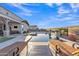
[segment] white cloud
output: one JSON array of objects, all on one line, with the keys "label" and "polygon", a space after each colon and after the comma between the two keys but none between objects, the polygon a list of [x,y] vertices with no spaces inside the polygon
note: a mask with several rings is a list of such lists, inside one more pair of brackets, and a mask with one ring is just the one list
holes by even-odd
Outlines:
[{"label": "white cloud", "polygon": [[[43,28],[50,27],[47,25],[51,25],[51,27],[58,27],[58,24],[61,28],[62,27],[65,25],[65,26],[76,25],[76,22],[78,25],[79,21],[74,17],[66,17],[60,18],[49,16],[51,17],[46,18],[48,19],[43,20],[38,23],[39,27],[43,27],[41,28],[45,27]],[[61,23],[64,22],[64,25]],[[66,22],[66,23],[65,24],[65,22]],[[61,24],[62,24],[62,25],[61,26]]]},{"label": "white cloud", "polygon": [[77,20],[73,21],[68,21],[68,24],[73,25],[79,25],[79,21]]},{"label": "white cloud", "polygon": [[79,21],[72,21],[69,23],[79,23]]},{"label": "white cloud", "polygon": [[73,17],[64,17],[62,18],[55,18],[55,20],[59,22],[66,21],[74,20]]},{"label": "white cloud", "polygon": [[23,7],[22,4],[18,3],[13,3],[9,5],[12,6],[13,6],[21,10],[21,12],[20,13],[16,13],[24,16],[32,16],[32,13],[33,11]]},{"label": "white cloud", "polygon": [[72,3],[70,4],[73,11],[75,12],[79,11],[77,10],[79,7],[79,3]]},{"label": "white cloud", "polygon": [[61,6],[60,8],[59,6],[58,14],[70,13],[70,10],[66,10]]},{"label": "white cloud", "polygon": [[[53,23],[54,18],[52,17],[53,18],[49,17],[43,20],[38,23],[38,26],[42,28],[44,27],[45,28],[50,27],[48,25],[51,23]],[[54,24],[51,24],[51,28],[52,26]]]},{"label": "white cloud", "polygon": [[48,5],[46,6],[52,7],[53,5],[53,3],[45,3],[45,5]]},{"label": "white cloud", "polygon": [[56,3],[57,6],[61,6],[63,4],[61,3]]},{"label": "white cloud", "polygon": [[70,4],[72,8],[79,8],[79,3],[72,3]]},{"label": "white cloud", "polygon": [[10,5],[14,5],[12,6],[16,7],[22,10],[22,11],[31,13],[32,11],[28,9],[23,7],[22,4],[16,3]]},{"label": "white cloud", "polygon": [[41,4],[35,3],[23,3],[23,5],[28,6],[39,6]]},{"label": "white cloud", "polygon": [[32,16],[32,14],[30,13],[20,12],[22,13],[17,13],[23,16]]},{"label": "white cloud", "polygon": [[63,4],[61,3],[44,3],[48,6],[51,7],[55,4],[58,6],[61,6]]},{"label": "white cloud", "polygon": [[21,10],[21,12],[17,14],[19,14],[23,16],[32,16],[34,14],[39,13],[39,11],[34,11],[24,7],[24,6],[21,5],[30,5],[30,4],[18,3],[12,3],[14,4],[9,4]]}]

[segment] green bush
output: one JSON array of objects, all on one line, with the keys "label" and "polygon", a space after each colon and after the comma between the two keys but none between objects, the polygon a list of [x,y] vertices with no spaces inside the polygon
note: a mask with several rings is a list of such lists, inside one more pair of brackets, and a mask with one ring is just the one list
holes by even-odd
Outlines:
[{"label": "green bush", "polygon": [[26,34],[28,32],[24,31],[23,34]]}]

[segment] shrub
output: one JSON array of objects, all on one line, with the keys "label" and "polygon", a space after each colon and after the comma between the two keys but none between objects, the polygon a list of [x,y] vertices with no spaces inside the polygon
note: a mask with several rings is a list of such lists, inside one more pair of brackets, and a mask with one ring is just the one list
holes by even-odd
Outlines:
[{"label": "shrub", "polygon": [[28,32],[24,31],[23,34],[26,34]]}]

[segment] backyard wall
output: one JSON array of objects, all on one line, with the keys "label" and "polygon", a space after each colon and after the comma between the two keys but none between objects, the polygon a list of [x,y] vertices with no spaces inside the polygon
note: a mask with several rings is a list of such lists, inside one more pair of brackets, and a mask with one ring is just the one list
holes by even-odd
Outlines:
[{"label": "backyard wall", "polygon": [[79,32],[79,26],[70,26],[72,27],[68,27],[68,33],[69,39],[74,41],[78,40]]}]

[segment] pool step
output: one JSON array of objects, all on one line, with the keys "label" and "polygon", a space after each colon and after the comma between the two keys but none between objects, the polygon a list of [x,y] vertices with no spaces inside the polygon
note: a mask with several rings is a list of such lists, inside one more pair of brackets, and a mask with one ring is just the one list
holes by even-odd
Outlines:
[{"label": "pool step", "polygon": [[29,45],[48,45],[48,42],[29,42]]},{"label": "pool step", "polygon": [[32,48],[30,50],[28,55],[31,56],[51,56],[51,53],[49,48],[48,45],[39,45],[35,46],[36,45],[32,46]]}]

